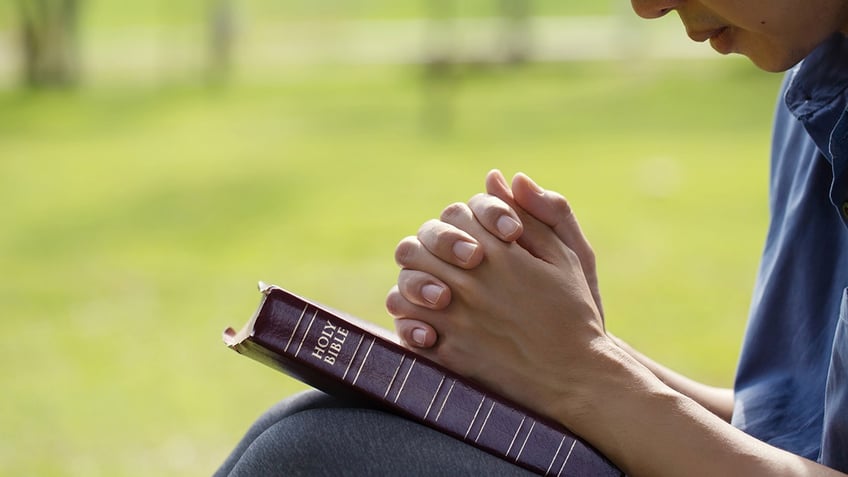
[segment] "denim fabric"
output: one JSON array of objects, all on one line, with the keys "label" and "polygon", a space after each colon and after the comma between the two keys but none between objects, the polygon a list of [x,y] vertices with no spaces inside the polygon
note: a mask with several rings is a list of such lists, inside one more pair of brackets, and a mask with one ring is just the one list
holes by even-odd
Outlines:
[{"label": "denim fabric", "polygon": [[769,197],[771,220],[753,298],[735,385],[736,397],[733,424],[761,440],[844,471],[848,471],[848,447],[831,445],[844,439],[848,412],[845,370],[848,343],[840,319],[844,290],[848,285],[848,229],[843,204],[848,200],[845,173],[848,121],[843,119],[848,95],[848,39],[840,33],[818,48],[800,64],[787,74],[775,117]]},{"label": "denim fabric", "polygon": [[217,472],[214,477],[283,476],[475,476],[486,475],[509,476],[530,476],[534,474],[432,429],[363,404],[338,399],[316,391],[308,391],[281,402],[258,419]]},{"label": "denim fabric", "polygon": [[824,420],[824,427],[822,447],[820,460],[827,465],[845,471],[848,467],[848,413],[845,408],[848,401],[848,344],[848,288],[844,292],[839,322],[835,336],[833,354],[828,375]]}]

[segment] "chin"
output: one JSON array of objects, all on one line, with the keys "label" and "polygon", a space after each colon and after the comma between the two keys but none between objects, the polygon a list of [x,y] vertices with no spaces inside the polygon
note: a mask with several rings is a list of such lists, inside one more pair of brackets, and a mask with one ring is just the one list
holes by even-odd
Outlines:
[{"label": "chin", "polygon": [[776,73],[787,71],[799,62],[802,58],[795,60],[789,60],[777,61],[771,58],[765,59],[749,56],[749,58],[755,66],[767,72]]},{"label": "chin", "polygon": [[755,54],[741,53],[746,56],[759,68],[768,72],[778,73],[788,70],[794,66],[808,55],[812,49],[806,50],[802,51],[794,51],[779,55]]},{"label": "chin", "polygon": [[[791,45],[785,44],[761,43],[745,45],[740,45],[739,52],[746,56],[760,69],[770,72],[782,72],[791,68],[796,65],[806,57],[820,44],[829,37],[819,39],[813,39],[804,43]],[[744,48],[744,46],[749,46],[749,48]]]}]

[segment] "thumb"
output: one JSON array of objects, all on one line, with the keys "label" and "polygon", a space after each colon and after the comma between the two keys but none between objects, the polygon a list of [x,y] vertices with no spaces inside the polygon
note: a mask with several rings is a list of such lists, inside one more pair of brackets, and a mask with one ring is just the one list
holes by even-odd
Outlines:
[{"label": "thumb", "polygon": [[512,191],[501,171],[497,169],[492,169],[486,176],[485,184],[487,193],[495,196],[502,200],[511,207],[515,208],[516,205]]},{"label": "thumb", "polygon": [[600,298],[594,251],[585,236],[569,203],[562,195],[552,191],[547,191],[538,186],[529,176],[519,172],[512,180],[512,194],[516,205],[530,215],[552,228],[561,241],[578,256],[585,276],[590,287],[597,306],[603,315]]},{"label": "thumb", "polygon": [[500,199],[510,206],[519,217],[524,228],[523,232],[517,239],[518,244],[532,255],[548,262],[553,251],[562,246],[561,240],[549,231],[545,234],[542,229],[551,229],[545,223],[526,211],[517,203],[514,194],[500,170],[494,169],[487,174],[486,181],[486,192]]}]

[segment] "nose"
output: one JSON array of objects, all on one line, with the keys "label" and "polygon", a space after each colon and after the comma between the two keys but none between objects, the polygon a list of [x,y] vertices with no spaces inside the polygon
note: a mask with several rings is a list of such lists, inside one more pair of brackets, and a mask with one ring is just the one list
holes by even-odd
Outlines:
[{"label": "nose", "polygon": [[636,14],[643,18],[652,19],[661,17],[678,7],[685,0],[631,0],[632,8]]}]

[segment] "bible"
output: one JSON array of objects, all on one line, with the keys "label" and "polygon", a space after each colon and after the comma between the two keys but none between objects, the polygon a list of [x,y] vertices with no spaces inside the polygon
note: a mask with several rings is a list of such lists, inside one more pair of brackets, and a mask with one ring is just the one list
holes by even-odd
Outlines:
[{"label": "bible", "polygon": [[224,342],[232,349],[330,394],[370,400],[385,409],[433,428],[539,474],[549,476],[623,476],[622,472],[596,450],[560,425],[493,393],[395,342],[392,334],[375,326],[303,298],[276,286],[259,283],[262,298],[259,307],[248,323],[239,332],[229,327],[224,333]]}]

